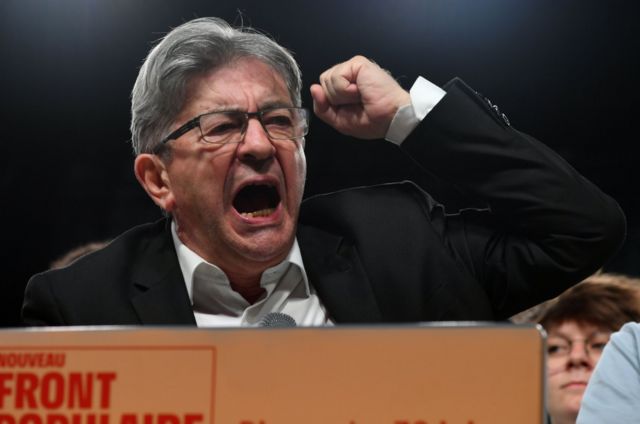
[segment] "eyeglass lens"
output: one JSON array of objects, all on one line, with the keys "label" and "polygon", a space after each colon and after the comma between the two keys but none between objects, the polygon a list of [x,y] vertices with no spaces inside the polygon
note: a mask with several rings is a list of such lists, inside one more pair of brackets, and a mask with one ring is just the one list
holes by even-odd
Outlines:
[{"label": "eyeglass lens", "polygon": [[580,342],[584,344],[584,348],[587,354],[592,355],[600,355],[602,352],[610,337],[610,333],[602,333],[596,333],[585,339],[574,339],[572,340],[562,336],[550,336],[547,341],[547,350],[549,357],[561,357],[568,356],[576,342]]},{"label": "eyeglass lens", "polygon": [[252,113],[236,111],[220,112],[214,112],[200,116],[200,129],[204,141],[215,144],[236,143],[241,141],[244,136],[250,118],[254,117],[258,119],[269,137],[275,140],[286,140],[297,139],[305,136],[308,129],[306,111],[301,108],[274,108]]}]

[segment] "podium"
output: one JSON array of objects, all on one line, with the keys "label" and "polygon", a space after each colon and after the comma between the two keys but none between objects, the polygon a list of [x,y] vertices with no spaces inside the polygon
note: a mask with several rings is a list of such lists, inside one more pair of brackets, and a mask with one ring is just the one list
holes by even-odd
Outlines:
[{"label": "podium", "polygon": [[70,327],[0,331],[0,424],[349,424],[543,424],[544,388],[544,333],[539,326],[472,323],[441,323],[420,325],[348,326],[313,328],[270,328],[202,329],[179,327]]}]

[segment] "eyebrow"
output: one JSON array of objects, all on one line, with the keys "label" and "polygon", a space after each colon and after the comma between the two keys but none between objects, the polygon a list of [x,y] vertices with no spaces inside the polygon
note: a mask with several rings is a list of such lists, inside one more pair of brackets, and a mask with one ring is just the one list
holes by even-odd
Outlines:
[{"label": "eyebrow", "polygon": [[[289,102],[281,101],[271,101],[261,104],[257,111],[275,108],[291,108],[296,107]],[[201,115],[212,113],[223,112],[238,112],[245,113],[246,110],[236,107],[224,107],[212,110],[205,112]]]},{"label": "eyebrow", "polygon": [[568,335],[564,333],[548,333],[548,338],[555,337],[563,338],[563,339],[571,341],[574,340],[588,340],[594,336],[600,334],[605,334],[609,333],[608,331],[604,330],[597,330],[585,335],[587,336],[583,339],[574,339],[572,338]]}]

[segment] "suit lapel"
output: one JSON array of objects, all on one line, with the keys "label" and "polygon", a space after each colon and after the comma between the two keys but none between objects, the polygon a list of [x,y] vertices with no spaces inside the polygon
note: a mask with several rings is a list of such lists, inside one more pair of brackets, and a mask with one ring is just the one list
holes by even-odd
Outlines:
[{"label": "suit lapel", "polygon": [[131,300],[134,307],[142,323],[146,325],[152,324],[159,325],[195,325],[196,323],[188,297],[179,286],[174,279],[168,279],[154,285],[135,296]]},{"label": "suit lapel", "polygon": [[382,317],[368,278],[363,268],[355,247],[344,238],[311,226],[299,225],[297,235],[306,271],[310,284],[314,287],[332,319],[338,323],[380,322]]},{"label": "suit lapel", "polygon": [[139,253],[138,258],[134,261],[133,280],[135,293],[131,297],[131,302],[143,325],[196,325],[191,305],[171,236],[170,227],[170,221],[166,220],[154,236],[145,246],[144,250]]},{"label": "suit lapel", "polygon": [[[311,226],[299,225],[298,232],[298,239],[305,267],[310,283],[315,289],[332,319],[338,323],[380,322],[382,317],[368,278],[363,269],[356,248],[344,238]],[[149,325],[196,325],[195,319],[169,229],[169,220],[163,228],[158,228],[157,232],[134,262],[133,279],[134,293],[131,297],[132,304],[142,324]]]}]

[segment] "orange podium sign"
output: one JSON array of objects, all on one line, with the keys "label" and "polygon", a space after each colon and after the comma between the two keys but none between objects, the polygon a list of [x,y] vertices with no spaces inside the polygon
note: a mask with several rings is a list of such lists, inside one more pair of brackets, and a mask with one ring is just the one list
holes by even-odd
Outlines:
[{"label": "orange podium sign", "polygon": [[443,324],[418,326],[348,326],[313,328],[194,329],[173,327],[97,327],[13,330],[0,330],[0,424],[286,424],[290,423],[345,424],[539,424],[543,422],[544,384],[543,334],[538,327],[472,324]]}]

